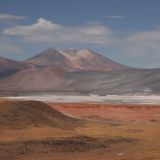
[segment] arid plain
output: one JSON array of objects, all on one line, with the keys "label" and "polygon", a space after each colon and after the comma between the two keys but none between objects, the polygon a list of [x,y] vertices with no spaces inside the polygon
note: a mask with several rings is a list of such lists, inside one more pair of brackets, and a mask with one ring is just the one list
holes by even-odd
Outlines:
[{"label": "arid plain", "polygon": [[131,159],[138,160],[160,160],[160,107],[157,105],[142,105],[102,104],[74,103],[46,103],[35,101],[14,100],[0,99],[0,159],[5,160],[64,160],[68,159],[73,160],[93,160],[97,159],[104,160],[127,160]]}]

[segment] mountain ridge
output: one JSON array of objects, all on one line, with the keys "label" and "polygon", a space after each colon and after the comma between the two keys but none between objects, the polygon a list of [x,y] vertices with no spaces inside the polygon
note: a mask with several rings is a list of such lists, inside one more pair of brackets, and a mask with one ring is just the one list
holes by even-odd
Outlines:
[{"label": "mountain ridge", "polygon": [[15,73],[24,69],[32,68],[33,66],[32,64],[21,61],[18,61],[10,59],[3,57],[0,56],[0,78],[4,78],[3,77],[11,75]]},{"label": "mountain ridge", "polygon": [[83,49],[79,50],[71,49],[65,49],[61,51],[59,51],[53,48],[48,48],[50,49],[45,50],[37,55],[27,60],[26,61],[26,62],[30,62],[36,65],[51,65],[62,68],[69,71],[103,71],[122,70],[131,69],[131,67],[123,65],[119,63],[113,61],[108,58],[97,53],[89,49]]},{"label": "mountain ridge", "polygon": [[0,87],[1,95],[5,94],[20,93],[36,93],[61,92],[67,94],[73,93],[88,94],[97,94],[101,95],[110,94],[119,94],[136,93],[140,93],[144,91],[150,91],[150,93],[160,94],[160,69],[141,69],[129,67],[118,63],[111,60],[95,52],[88,49],[77,50],[73,49],[66,49],[59,51],[53,48],[50,48],[25,61],[21,62],[7,59],[3,58],[0,59]]}]

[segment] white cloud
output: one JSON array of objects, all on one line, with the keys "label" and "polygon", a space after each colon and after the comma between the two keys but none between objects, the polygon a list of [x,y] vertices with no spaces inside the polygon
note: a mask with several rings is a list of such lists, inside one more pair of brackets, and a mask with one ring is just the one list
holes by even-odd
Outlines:
[{"label": "white cloud", "polygon": [[118,43],[122,45],[125,52],[129,57],[137,57],[146,55],[159,56],[160,59],[160,30],[152,30],[154,31],[137,32],[128,36],[126,38],[120,39],[122,40]]},{"label": "white cloud", "polygon": [[28,17],[26,16],[20,16],[8,14],[0,14],[0,20],[17,20],[26,19]]},{"label": "white cloud", "polygon": [[160,56],[160,30],[156,29],[150,31],[136,32],[131,34],[131,33],[125,36],[116,37],[113,41],[114,45],[117,49],[118,50],[117,55],[117,57],[127,63],[128,60],[130,62],[133,61],[133,66],[135,62],[135,64],[140,64],[138,65],[145,68],[160,67],[160,62],[159,64]]},{"label": "white cloud", "polygon": [[9,43],[5,42],[1,42],[3,43],[0,43],[0,54],[6,54],[10,53],[8,54],[17,53],[23,53],[24,52],[22,48],[16,45]]},{"label": "white cloud", "polygon": [[56,31],[56,30],[61,28],[61,26],[57,24],[53,24],[53,23],[42,18],[39,18],[37,22],[37,23],[31,25],[25,26],[16,26],[12,28],[7,29],[2,32],[5,34],[19,36],[30,36],[34,35],[33,36],[37,34],[37,36],[40,34],[46,34],[50,32],[51,31]]},{"label": "white cloud", "polygon": [[126,16],[120,15],[108,15],[107,18],[114,19],[122,19],[126,18]]},{"label": "white cloud", "polygon": [[16,43],[13,42],[16,42],[16,39],[11,39],[6,37],[1,34],[0,35],[0,55],[10,54],[11,52],[11,54],[14,53],[23,53],[24,51],[21,47],[21,46]]},{"label": "white cloud", "polygon": [[32,42],[42,42],[46,43],[49,42],[53,43],[68,42],[83,42],[87,43],[104,44],[110,44],[111,40],[110,36],[112,32],[108,27],[100,23],[90,23],[86,25],[80,26],[63,26],[59,24],[54,23],[43,18],[39,18],[36,23],[30,25],[22,26],[16,26],[12,28],[7,29],[2,32],[5,34],[15,36],[20,36],[24,38],[24,40]]}]

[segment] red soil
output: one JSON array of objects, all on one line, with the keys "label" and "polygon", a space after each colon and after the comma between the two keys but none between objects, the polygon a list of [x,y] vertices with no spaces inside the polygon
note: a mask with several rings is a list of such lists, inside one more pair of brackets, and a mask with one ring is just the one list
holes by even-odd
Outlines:
[{"label": "red soil", "polygon": [[132,104],[96,104],[76,103],[49,103],[52,107],[64,113],[70,114],[81,118],[100,120],[116,121],[128,122],[160,122],[160,105],[156,105]]}]

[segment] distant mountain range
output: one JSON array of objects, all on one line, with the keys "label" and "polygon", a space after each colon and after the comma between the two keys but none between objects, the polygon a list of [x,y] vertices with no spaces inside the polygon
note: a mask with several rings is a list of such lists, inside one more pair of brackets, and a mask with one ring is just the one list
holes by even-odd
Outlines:
[{"label": "distant mountain range", "polygon": [[22,94],[27,94],[48,93],[52,92],[70,94],[97,94],[101,95],[112,94],[160,94],[160,69],[142,69],[134,68],[120,64],[109,59],[89,49],[76,50],[72,49],[67,49],[60,51],[53,48],[49,48],[41,53],[27,60],[21,62],[0,57],[0,91],[1,95]]}]

